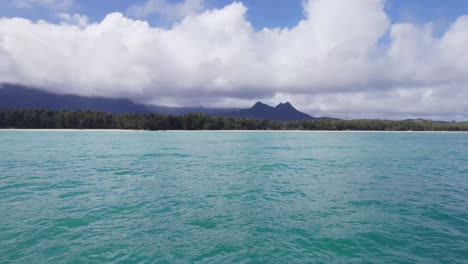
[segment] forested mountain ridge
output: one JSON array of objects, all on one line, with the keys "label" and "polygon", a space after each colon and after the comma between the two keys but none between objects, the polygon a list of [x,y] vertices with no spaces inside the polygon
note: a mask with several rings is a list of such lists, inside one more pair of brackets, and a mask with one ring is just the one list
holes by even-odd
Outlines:
[{"label": "forested mountain ridge", "polygon": [[7,109],[33,108],[38,109],[65,110],[100,111],[119,114],[128,113],[153,113],[175,115],[182,115],[192,113],[203,113],[215,116],[224,116],[244,118],[250,118],[262,120],[288,121],[297,120],[310,120],[314,118],[307,114],[301,112],[294,108],[289,102],[272,107],[258,101],[252,108],[247,109],[231,108],[215,108],[193,107],[173,107],[138,104],[126,99],[118,99],[98,97],[89,97],[73,95],[63,95],[55,94],[23,86],[4,84],[0,90],[0,108]]},{"label": "forested mountain ridge", "polygon": [[3,84],[0,88],[0,109],[19,109],[30,108],[41,109],[64,110],[99,111],[119,114],[126,113],[154,113],[176,115],[182,115],[192,113],[221,114],[225,112],[230,112],[238,110],[237,108],[214,108],[192,107],[173,107],[148,105],[135,103],[127,99],[116,99],[100,97],[89,97],[73,95],[63,95],[55,94],[28,87],[8,84]]},{"label": "forested mountain ridge", "polygon": [[137,113],[147,113],[152,112],[146,106],[137,104],[125,99],[114,99],[94,97],[96,98],[71,95],[62,95],[54,94],[36,89],[13,85],[8,85],[4,84],[0,90],[0,108],[6,109],[27,108],[38,108],[56,110],[85,110],[100,111],[114,113],[126,113],[130,112]]}]

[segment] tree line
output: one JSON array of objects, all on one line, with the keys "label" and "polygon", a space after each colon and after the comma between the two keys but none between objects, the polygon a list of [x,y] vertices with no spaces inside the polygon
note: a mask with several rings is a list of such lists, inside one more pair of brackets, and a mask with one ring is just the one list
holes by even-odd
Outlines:
[{"label": "tree line", "polygon": [[139,130],[341,130],[388,131],[468,131],[468,122],[452,122],[432,121],[419,119],[413,120],[403,120],[399,121],[370,119],[350,120],[320,119],[314,120],[279,122],[265,120],[247,119],[230,117],[212,116],[200,113],[189,114],[178,116],[155,114],[116,114],[92,111],[58,111],[42,109],[0,109],[0,128],[45,129],[116,129]]}]

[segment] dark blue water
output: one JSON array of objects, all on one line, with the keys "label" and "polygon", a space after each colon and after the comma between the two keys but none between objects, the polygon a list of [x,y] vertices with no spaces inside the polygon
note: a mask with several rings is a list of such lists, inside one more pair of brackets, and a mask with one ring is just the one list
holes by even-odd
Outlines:
[{"label": "dark blue water", "polygon": [[0,263],[297,263],[468,263],[468,134],[456,133],[331,133],[151,132],[57,132],[1,131],[0,136]]}]

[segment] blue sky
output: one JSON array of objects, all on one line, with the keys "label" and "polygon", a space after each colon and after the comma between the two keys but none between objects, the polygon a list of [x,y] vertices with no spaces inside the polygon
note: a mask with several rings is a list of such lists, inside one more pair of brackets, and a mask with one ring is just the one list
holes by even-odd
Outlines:
[{"label": "blue sky", "polygon": [[[447,1],[439,0],[386,0],[386,11],[391,17],[392,23],[407,22],[422,24],[429,22],[435,23],[436,33],[442,31],[454,20],[461,15],[468,14],[468,0],[451,0]],[[107,13],[116,12],[127,13],[127,9],[132,5],[138,4],[142,4],[147,0],[106,0],[102,1],[90,0],[76,0],[71,8],[67,10],[58,10],[52,9],[39,5],[35,5],[30,8],[18,8],[14,3],[15,0],[3,0],[0,4],[0,16],[7,17],[21,17],[36,20],[42,19],[50,21],[56,21],[55,15],[58,11],[62,11],[70,13],[77,13],[88,16],[90,20],[94,22],[102,20]],[[265,27],[293,27],[303,16],[302,0],[243,0],[242,2],[248,9],[247,18],[258,29]],[[205,0],[205,7],[210,8],[219,8],[234,2],[231,0]],[[160,26],[164,24],[157,15],[153,15],[146,18],[152,26]],[[178,0],[168,0],[171,2],[178,2]]]}]

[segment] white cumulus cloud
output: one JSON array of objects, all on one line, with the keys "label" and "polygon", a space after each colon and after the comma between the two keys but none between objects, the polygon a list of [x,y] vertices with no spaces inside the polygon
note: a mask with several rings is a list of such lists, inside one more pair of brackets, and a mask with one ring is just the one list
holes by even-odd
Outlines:
[{"label": "white cumulus cloud", "polygon": [[[138,102],[174,105],[246,106],[258,100],[274,103],[287,100],[311,114],[351,118],[356,117],[421,117],[451,119],[468,119],[468,16],[459,17],[439,38],[434,36],[431,25],[392,24],[384,10],[384,0],[310,0],[304,3],[305,17],[293,28],[266,28],[256,31],[246,18],[247,9],[241,2],[235,2],[220,9],[214,9],[188,15],[169,29],[151,27],[147,22],[128,18],[119,13],[111,13],[98,23],[83,23],[80,16],[64,15],[61,23],[55,24],[18,18],[0,18],[0,82],[23,84],[58,93],[66,93],[90,96],[125,97]],[[379,44],[384,37],[389,40],[385,45]]]}]

